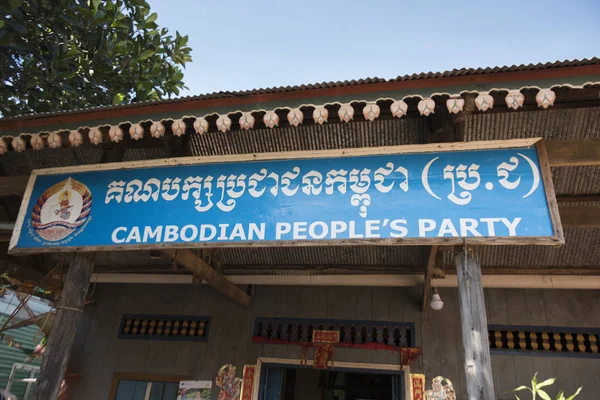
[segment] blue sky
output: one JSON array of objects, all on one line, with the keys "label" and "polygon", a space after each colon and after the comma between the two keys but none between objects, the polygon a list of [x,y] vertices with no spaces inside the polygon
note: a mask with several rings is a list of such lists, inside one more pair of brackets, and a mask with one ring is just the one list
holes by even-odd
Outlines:
[{"label": "blue sky", "polygon": [[188,35],[194,61],[186,67],[184,80],[190,90],[181,95],[198,94],[223,90],[236,90],[371,77],[391,78],[399,75],[464,67],[481,67],[530,63],[600,56],[600,0],[566,0],[442,1],[366,0],[328,1],[304,0],[299,2],[288,0],[149,0],[152,10],[158,13],[158,24]]}]

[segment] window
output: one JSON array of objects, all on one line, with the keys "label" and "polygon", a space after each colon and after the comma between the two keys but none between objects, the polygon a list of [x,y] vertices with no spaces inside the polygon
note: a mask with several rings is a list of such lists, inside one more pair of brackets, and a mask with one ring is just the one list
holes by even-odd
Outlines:
[{"label": "window", "polygon": [[111,395],[111,400],[176,400],[179,385],[179,381],[187,379],[185,377],[135,374],[116,374],[113,380]]}]

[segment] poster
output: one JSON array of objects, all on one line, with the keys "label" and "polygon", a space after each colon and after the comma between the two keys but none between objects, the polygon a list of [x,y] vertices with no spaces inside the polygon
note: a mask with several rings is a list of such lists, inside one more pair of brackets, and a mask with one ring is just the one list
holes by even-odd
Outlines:
[{"label": "poster", "polygon": [[410,382],[411,400],[425,400],[425,375],[421,374],[410,374]]},{"label": "poster", "polygon": [[254,365],[245,365],[243,369],[243,379],[241,395],[241,400],[252,400],[253,385],[255,376],[256,366]]},{"label": "poster", "polygon": [[211,398],[212,381],[181,381],[179,385],[178,394],[177,400],[210,400]]}]

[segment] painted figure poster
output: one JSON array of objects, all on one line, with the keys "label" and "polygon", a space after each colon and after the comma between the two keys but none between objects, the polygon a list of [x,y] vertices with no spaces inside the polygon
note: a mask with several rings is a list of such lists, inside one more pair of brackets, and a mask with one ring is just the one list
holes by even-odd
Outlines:
[{"label": "painted figure poster", "polygon": [[211,400],[212,381],[181,381],[179,385],[178,395],[177,400]]},{"label": "painted figure poster", "polygon": [[230,364],[226,364],[221,367],[218,372],[216,379],[216,385],[221,388],[218,396],[218,400],[238,400],[240,396],[241,391],[242,379],[236,376],[236,368]]}]

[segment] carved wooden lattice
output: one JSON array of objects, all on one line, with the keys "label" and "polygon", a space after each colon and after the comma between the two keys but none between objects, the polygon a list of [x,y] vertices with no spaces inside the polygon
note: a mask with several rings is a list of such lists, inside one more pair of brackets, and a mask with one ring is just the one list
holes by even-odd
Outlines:
[{"label": "carved wooden lattice", "polygon": [[253,339],[256,342],[289,343],[305,343],[312,342],[312,335],[314,330],[334,330],[340,332],[340,345],[348,344],[358,347],[362,345],[377,344],[401,348],[415,347],[414,323],[410,323],[387,321],[371,321],[349,320],[321,319],[266,318],[256,318]]},{"label": "carved wooden lattice", "polygon": [[553,327],[525,326],[505,326],[491,325],[488,330],[491,352],[509,352],[529,354],[533,352],[538,354],[555,356],[584,357],[600,357],[600,329],[588,328]]},{"label": "carved wooden lattice", "polygon": [[122,317],[119,333],[119,338],[133,339],[169,340],[176,341],[205,341],[207,340],[210,323],[210,317],[196,316],[168,315],[135,315],[127,314]]}]

